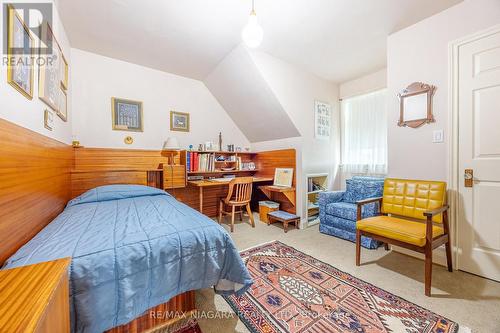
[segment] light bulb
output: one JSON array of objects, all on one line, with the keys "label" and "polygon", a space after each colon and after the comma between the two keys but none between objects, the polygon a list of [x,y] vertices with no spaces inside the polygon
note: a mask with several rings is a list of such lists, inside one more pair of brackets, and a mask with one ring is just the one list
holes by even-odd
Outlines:
[{"label": "light bulb", "polygon": [[260,45],[263,39],[263,30],[258,23],[256,14],[253,10],[249,18],[248,22],[242,32],[242,38],[246,45],[251,48],[255,48]]}]

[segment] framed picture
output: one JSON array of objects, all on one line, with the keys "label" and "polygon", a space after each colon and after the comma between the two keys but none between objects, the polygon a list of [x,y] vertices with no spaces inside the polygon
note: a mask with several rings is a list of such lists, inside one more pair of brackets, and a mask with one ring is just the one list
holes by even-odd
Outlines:
[{"label": "framed picture", "polygon": [[31,62],[34,48],[34,40],[28,28],[20,16],[12,5],[8,5],[8,52],[7,56],[8,60],[7,73],[7,82],[11,85],[28,99],[33,99],[33,82],[34,70]]},{"label": "framed picture", "polygon": [[54,116],[54,112],[48,109],[45,109],[44,114],[44,127],[49,130],[51,131],[53,130]]},{"label": "framed picture", "polygon": [[68,64],[66,59],[61,49],[59,48],[60,59],[59,66],[59,75],[61,87],[65,90],[69,89],[68,88]]},{"label": "framed picture", "polygon": [[[53,46],[51,54],[43,55],[45,61],[42,62],[39,67],[39,98],[53,110],[58,113],[59,102],[61,86],[60,71],[61,52],[58,49],[56,40],[48,23],[40,24],[40,32],[41,40],[51,44]],[[40,58],[42,58],[41,49],[40,47]]]},{"label": "framed picture", "polygon": [[329,139],[331,132],[331,108],[330,104],[325,103],[317,101],[315,103],[315,137],[318,139]]},{"label": "framed picture", "polygon": [[143,113],[142,102],[123,99],[112,97],[112,126],[113,130],[132,131],[139,132],[143,132]]},{"label": "framed picture", "polygon": [[65,90],[61,88],[60,90],[59,99],[58,110],[57,114],[63,121],[67,121],[67,94]]},{"label": "framed picture", "polygon": [[180,131],[189,132],[190,130],[190,122],[189,113],[185,113],[173,111],[171,111],[170,114],[170,130],[173,131]]},{"label": "framed picture", "polygon": [[294,169],[292,168],[277,168],[275,169],[274,182],[273,186],[289,187],[293,186],[292,185],[293,177],[293,173]]}]

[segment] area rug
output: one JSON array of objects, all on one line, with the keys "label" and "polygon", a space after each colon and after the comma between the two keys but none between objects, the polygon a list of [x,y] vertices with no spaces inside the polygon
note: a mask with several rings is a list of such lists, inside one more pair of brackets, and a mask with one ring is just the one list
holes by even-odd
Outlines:
[{"label": "area rug", "polygon": [[240,252],[254,280],[252,287],[242,297],[226,296],[226,300],[252,333],[277,333],[363,332],[454,333],[458,331],[458,324],[452,321],[352,276],[278,241],[275,241]]}]

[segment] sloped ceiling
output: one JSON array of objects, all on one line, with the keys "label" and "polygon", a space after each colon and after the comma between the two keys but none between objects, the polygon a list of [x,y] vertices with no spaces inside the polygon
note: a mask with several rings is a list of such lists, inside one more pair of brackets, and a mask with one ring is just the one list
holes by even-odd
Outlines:
[{"label": "sloped ceiling", "polygon": [[244,134],[250,142],[268,141],[300,136],[300,133],[260,73],[253,60],[245,47],[239,46],[229,53],[205,79],[204,83]]},{"label": "sloped ceiling", "polygon": [[[252,0],[55,0],[59,10],[72,47],[180,75],[203,80],[228,53],[241,42],[241,31],[247,22]],[[264,40],[259,50],[334,82],[344,82],[385,67],[386,40],[388,35],[456,4],[463,0],[256,0],[255,4],[258,17],[264,32]]]}]

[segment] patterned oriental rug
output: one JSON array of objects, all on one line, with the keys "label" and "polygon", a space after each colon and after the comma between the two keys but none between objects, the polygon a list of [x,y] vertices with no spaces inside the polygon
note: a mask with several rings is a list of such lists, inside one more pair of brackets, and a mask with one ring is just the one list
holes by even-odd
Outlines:
[{"label": "patterned oriental rug", "polygon": [[254,285],[241,297],[231,296],[224,297],[252,333],[291,333],[361,332],[454,333],[458,331],[458,324],[430,311],[354,277],[280,242],[276,241],[242,251],[241,255],[254,279]]}]

